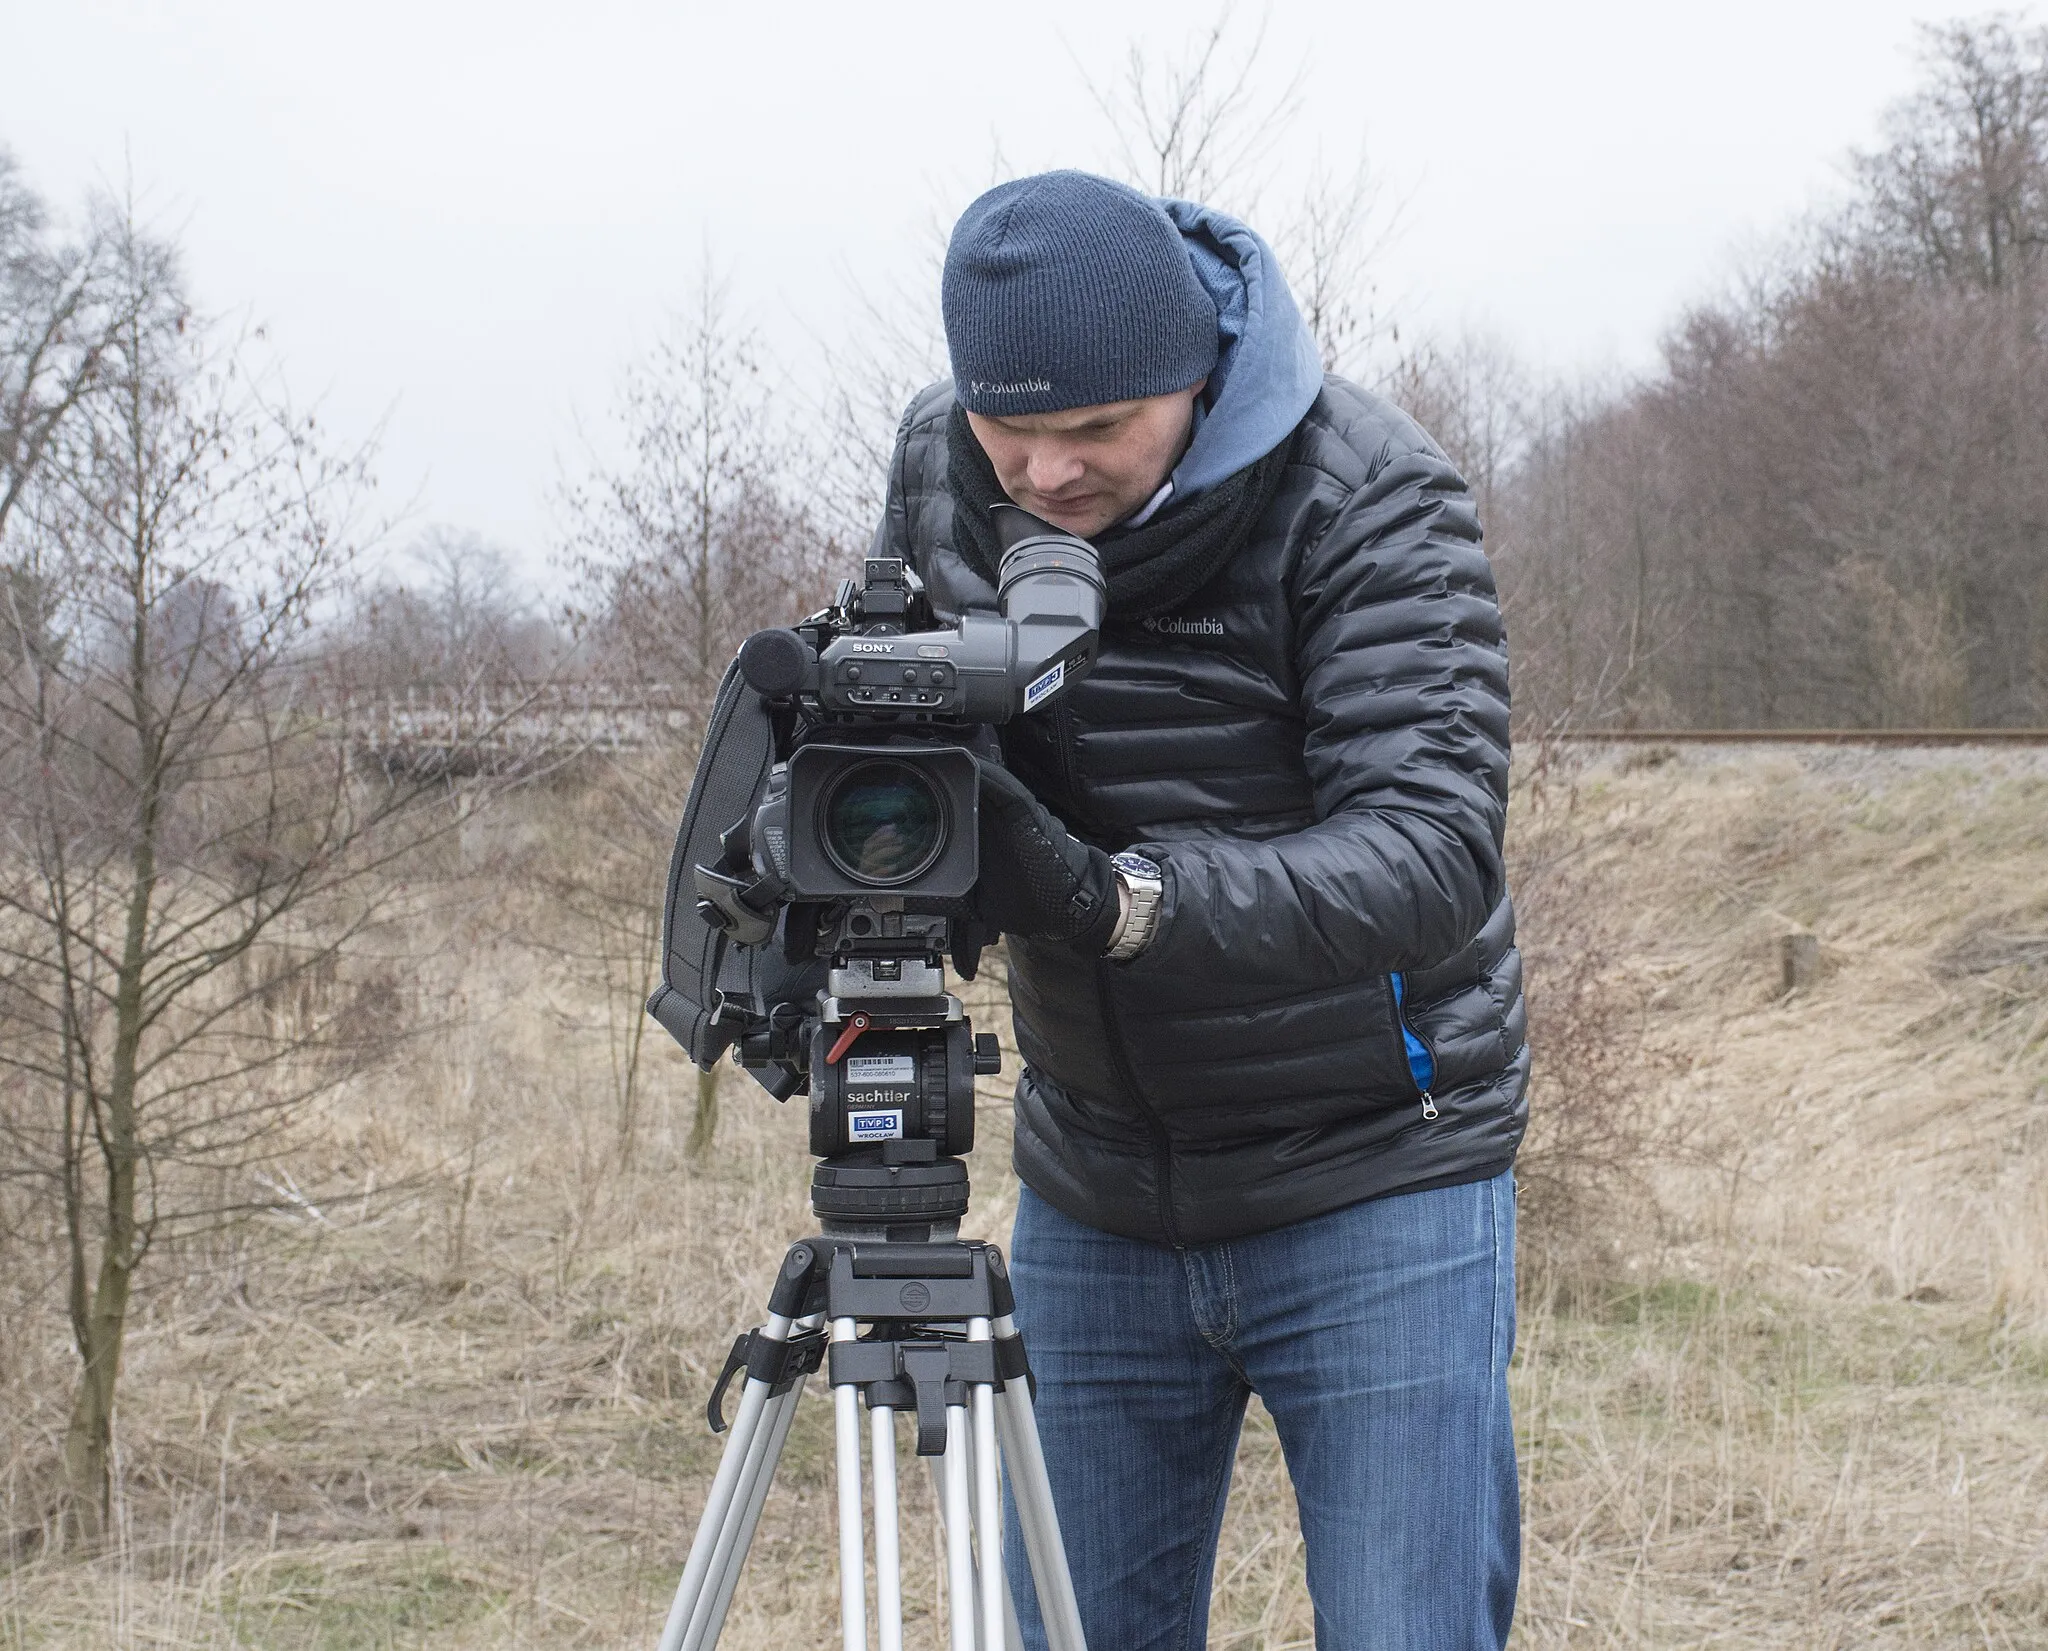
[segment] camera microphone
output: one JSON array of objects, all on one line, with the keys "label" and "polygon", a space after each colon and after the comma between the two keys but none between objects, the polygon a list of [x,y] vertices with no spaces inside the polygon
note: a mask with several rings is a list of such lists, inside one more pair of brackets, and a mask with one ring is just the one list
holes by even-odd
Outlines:
[{"label": "camera microphone", "polygon": [[807,683],[817,659],[809,645],[793,630],[782,628],[763,630],[750,635],[739,649],[738,660],[742,675],[750,687],[765,697],[778,698],[795,693]]}]

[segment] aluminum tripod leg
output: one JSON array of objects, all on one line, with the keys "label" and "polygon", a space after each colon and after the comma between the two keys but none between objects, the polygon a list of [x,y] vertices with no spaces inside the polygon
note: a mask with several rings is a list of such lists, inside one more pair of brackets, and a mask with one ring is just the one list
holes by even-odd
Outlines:
[{"label": "aluminum tripod leg", "polygon": [[[987,1637],[987,1613],[989,1606],[985,1579],[990,1573],[996,1576],[996,1607],[1001,1613],[1001,1637],[994,1642],[998,1651],[1024,1651],[1023,1635],[1006,1574],[1001,1568],[999,1556],[995,1572],[982,1571],[977,1577],[977,1620],[984,1624],[983,1639]],[[942,1458],[927,1458],[934,1504],[944,1528],[945,1509]],[[978,1446],[970,1455],[970,1476],[978,1487],[981,1483],[980,1454]],[[996,1493],[998,1519],[1000,1515],[1000,1456],[999,1452]],[[983,1524],[978,1510],[973,1523],[978,1544]],[[997,1427],[1001,1428],[1001,1413],[997,1411]]]},{"label": "aluminum tripod leg", "polygon": [[[1028,1383],[1019,1378],[1006,1383],[996,1398],[1003,1445],[1026,1551],[1050,1651],[1086,1651],[1085,1637],[1051,1492]],[[1005,1314],[994,1321],[994,1334],[1001,1340],[1016,1335],[1013,1316]]]},{"label": "aluminum tripod leg", "polygon": [[[843,1651],[866,1651],[866,1596],[861,1483],[861,1432],[859,1420],[860,1391],[850,1383],[833,1386],[838,1507],[838,1530]],[[858,1329],[855,1319],[845,1317],[832,1320],[831,1339],[837,1345],[857,1341]]]},{"label": "aluminum tripod leg", "polygon": [[801,1376],[784,1395],[770,1397],[762,1422],[763,1442],[749,1467],[742,1496],[735,1499],[737,1519],[732,1542],[722,1563],[714,1558],[708,1612],[701,1608],[694,1613],[690,1630],[685,1635],[681,1651],[703,1651],[716,1643],[745,1562],[807,1378]]},{"label": "aluminum tripod leg", "polygon": [[947,1572],[949,1651],[979,1651],[976,1624],[976,1577],[971,1529],[972,1513],[968,1456],[971,1448],[966,1405],[946,1406],[946,1445],[942,1462],[943,1484],[942,1502]]},{"label": "aluminum tripod leg", "polygon": [[870,1411],[878,1636],[879,1651],[902,1651],[903,1621],[895,1411],[888,1406],[877,1406]]},{"label": "aluminum tripod leg", "polygon": [[[1000,1458],[996,1436],[994,1388],[987,1383],[974,1383],[970,1390],[975,1498],[974,1519],[981,1584],[981,1644],[985,1651],[998,1651],[1005,1639],[1004,1601],[1008,1593],[1001,1552],[1002,1525],[1000,1483]],[[969,1343],[991,1341],[991,1322],[985,1318],[970,1319],[966,1334]]]},{"label": "aluminum tripod leg", "polygon": [[[772,1397],[769,1383],[750,1379],[745,1386],[659,1645],[659,1651],[681,1651],[700,1603],[704,1602],[722,1545],[730,1559],[735,1512],[742,1517],[752,1497],[752,1477],[766,1478],[757,1445],[765,1449],[773,1430],[764,1431],[763,1422]],[[771,1312],[759,1333],[769,1341],[788,1341],[795,1321]],[[795,1392],[783,1395],[792,1409]]]}]

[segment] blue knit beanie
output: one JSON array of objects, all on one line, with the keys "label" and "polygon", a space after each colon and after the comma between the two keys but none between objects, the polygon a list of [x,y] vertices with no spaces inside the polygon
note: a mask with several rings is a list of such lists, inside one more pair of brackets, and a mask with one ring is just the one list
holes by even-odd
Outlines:
[{"label": "blue knit beanie", "polygon": [[1067,169],[1016,180],[989,190],[969,206],[953,230],[942,275],[942,306],[957,401],[970,412],[992,415],[1050,412],[1158,395],[1188,388],[1211,372],[1219,353],[1218,311],[1197,275],[1180,232],[1154,199],[1106,178]]}]

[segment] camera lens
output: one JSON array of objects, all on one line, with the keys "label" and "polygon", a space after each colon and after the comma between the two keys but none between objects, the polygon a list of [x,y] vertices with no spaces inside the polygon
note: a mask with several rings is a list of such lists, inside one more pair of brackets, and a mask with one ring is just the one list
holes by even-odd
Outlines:
[{"label": "camera lens", "polygon": [[820,812],[821,838],[831,860],[848,878],[874,886],[892,886],[909,881],[927,870],[939,857],[945,845],[946,818],[943,800],[928,778],[911,765],[890,759],[858,762],[834,780],[826,792]]}]

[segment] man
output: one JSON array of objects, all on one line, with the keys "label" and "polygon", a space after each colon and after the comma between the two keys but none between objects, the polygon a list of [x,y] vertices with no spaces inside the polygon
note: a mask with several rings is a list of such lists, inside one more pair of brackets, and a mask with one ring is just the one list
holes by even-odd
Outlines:
[{"label": "man", "polygon": [[[1351,383],[1327,377],[1265,243],[1222,213],[1062,171],[992,189],[959,220],[946,259],[942,300],[954,379],[918,396],[900,430],[877,552],[910,557],[944,611],[994,607],[998,550],[989,508],[1008,499],[1097,545],[1110,600],[1095,671],[1056,706],[1009,724],[984,782],[980,916],[1009,935],[1017,1039],[1016,1166],[1024,1183],[1011,1260],[1054,1490],[1091,1646],[1099,1651],[1202,1647],[1217,1532],[1246,1396],[1256,1391],[1275,1418],[1298,1499],[1322,1651],[1499,1647],[1507,1635],[1518,1570],[1518,1501],[1505,1372],[1513,1337],[1513,1157],[1524,1127],[1528,1053],[1501,854],[1508,760],[1507,660],[1492,582],[1468,490],[1439,449],[1400,411]],[[1012,1514],[1009,1553],[1028,1640],[1044,1644]]]}]

